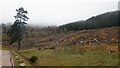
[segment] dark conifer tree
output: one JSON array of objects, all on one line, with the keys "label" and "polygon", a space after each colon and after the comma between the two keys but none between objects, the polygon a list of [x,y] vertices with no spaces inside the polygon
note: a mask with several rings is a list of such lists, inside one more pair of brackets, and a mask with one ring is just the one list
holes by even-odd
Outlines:
[{"label": "dark conifer tree", "polygon": [[23,40],[23,34],[25,30],[25,24],[28,24],[24,22],[29,20],[27,19],[29,19],[26,15],[28,12],[23,9],[25,8],[21,7],[18,9],[16,9],[17,13],[17,15],[13,17],[15,17],[15,22],[14,23],[8,31],[7,33],[9,37],[9,41],[11,45],[12,44],[15,42],[19,43],[18,44],[18,49],[20,49],[21,43],[22,38]]}]

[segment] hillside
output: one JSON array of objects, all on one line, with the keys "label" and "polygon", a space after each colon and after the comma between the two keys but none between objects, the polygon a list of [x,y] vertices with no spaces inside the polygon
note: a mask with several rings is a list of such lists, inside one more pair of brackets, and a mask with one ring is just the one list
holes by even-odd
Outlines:
[{"label": "hillside", "polygon": [[[118,34],[120,27],[116,26],[114,27],[104,28],[100,29],[84,30],[71,32],[61,33],[59,33],[55,35],[43,37],[35,37],[27,38],[23,39],[21,43],[22,43],[21,50],[17,50],[16,49],[15,54],[21,55],[19,56],[23,58],[23,59],[29,63],[30,63],[29,59],[33,56],[37,56],[38,57],[38,61],[37,59],[36,63],[30,65],[37,66],[112,66],[117,66],[118,64],[118,47],[119,41],[118,39],[120,38]],[[17,47],[17,46],[16,42],[14,45],[10,45],[9,48],[12,47]],[[44,33],[42,34],[41,32],[41,35],[44,35]],[[6,45],[8,45],[7,43]]]},{"label": "hillside", "polygon": [[68,31],[72,31],[70,30],[74,31],[78,30],[91,29],[105,28],[113,26],[120,26],[119,22],[118,21],[119,16],[120,18],[119,12],[120,14],[120,11],[115,11],[113,12],[109,12],[95,16],[92,17],[84,21],[78,21],[74,22],[59,26],[58,30],[61,31],[67,30]]},{"label": "hillside", "polygon": [[[43,32],[38,33],[40,32],[34,32],[34,34],[38,35],[38,36],[39,37],[24,38],[22,41],[22,46],[20,47],[24,47],[29,48],[36,46],[34,47],[45,47],[50,46],[48,47],[62,46],[66,46],[77,45],[81,45],[81,43],[84,43],[86,45],[90,45],[102,43],[114,43],[116,42],[117,44],[119,36],[118,35],[118,29],[120,29],[120,27],[116,27],[118,26],[114,27],[106,28],[99,29],[85,30],[73,32],[62,33],[58,33],[53,35],[42,37],[45,33],[46,32],[41,33]],[[16,42],[15,44],[11,45],[12,46],[17,47],[17,46]],[[7,43],[3,43],[3,45],[8,45]],[[39,35],[40,34],[41,35],[40,37]]]}]

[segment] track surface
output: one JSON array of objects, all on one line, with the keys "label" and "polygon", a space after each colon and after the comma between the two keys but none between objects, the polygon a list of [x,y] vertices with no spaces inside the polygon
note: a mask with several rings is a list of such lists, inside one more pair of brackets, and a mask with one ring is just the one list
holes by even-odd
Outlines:
[{"label": "track surface", "polygon": [[0,50],[0,67],[3,66],[12,66],[12,64],[11,59],[12,61],[10,54],[11,54],[10,51],[4,50]]}]

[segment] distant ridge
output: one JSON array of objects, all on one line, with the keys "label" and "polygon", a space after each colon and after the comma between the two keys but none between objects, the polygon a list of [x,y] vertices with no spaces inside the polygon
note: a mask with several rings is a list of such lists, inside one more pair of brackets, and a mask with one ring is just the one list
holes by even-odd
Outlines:
[{"label": "distant ridge", "polygon": [[114,12],[109,12],[95,16],[92,17],[84,21],[78,21],[74,22],[59,26],[58,29],[60,31],[67,30],[68,31],[72,31],[70,30],[74,31],[79,30],[90,29],[94,29],[103,28],[115,26],[120,26],[118,18],[120,19],[120,11],[112,11]]}]

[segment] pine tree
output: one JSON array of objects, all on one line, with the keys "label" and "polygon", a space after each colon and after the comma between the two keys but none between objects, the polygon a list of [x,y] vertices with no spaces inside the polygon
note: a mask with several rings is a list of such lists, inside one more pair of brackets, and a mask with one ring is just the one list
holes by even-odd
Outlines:
[{"label": "pine tree", "polygon": [[17,15],[13,17],[15,17],[15,22],[14,23],[8,31],[7,33],[9,37],[9,43],[12,44],[15,42],[18,42],[18,49],[20,49],[21,43],[22,38],[23,40],[23,34],[25,30],[25,24],[28,24],[24,22],[29,20],[27,19],[29,19],[26,15],[28,12],[23,9],[25,8],[21,7],[18,9],[16,9],[17,13]]}]

